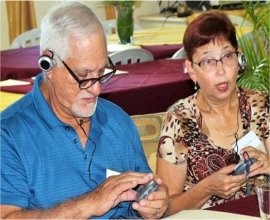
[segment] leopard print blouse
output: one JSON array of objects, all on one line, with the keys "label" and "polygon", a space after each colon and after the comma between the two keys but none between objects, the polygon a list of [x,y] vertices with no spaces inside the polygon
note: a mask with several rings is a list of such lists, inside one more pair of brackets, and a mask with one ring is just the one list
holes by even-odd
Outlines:
[{"label": "leopard print blouse", "polygon": [[[202,116],[196,104],[197,93],[179,101],[169,108],[169,109],[164,117],[161,132],[158,149],[158,156],[175,165],[180,165],[187,162],[187,177],[184,188],[184,192],[188,190],[194,185],[206,177],[228,165],[239,162],[239,157],[234,149],[230,150],[215,145],[201,129]],[[237,90],[238,93],[241,117],[243,127],[244,135],[251,130],[253,130],[262,142],[263,141],[269,138],[269,96],[261,93],[240,89]],[[202,208],[206,208],[212,206],[225,202],[225,200],[216,196],[212,196],[209,201],[206,202]],[[231,200],[243,197],[245,189],[241,189]]]}]

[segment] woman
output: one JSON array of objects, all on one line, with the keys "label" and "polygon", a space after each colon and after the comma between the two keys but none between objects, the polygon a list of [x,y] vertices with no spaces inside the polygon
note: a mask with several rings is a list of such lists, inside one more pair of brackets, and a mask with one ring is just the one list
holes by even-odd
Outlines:
[{"label": "woman", "polygon": [[[250,131],[254,131],[268,153],[270,149],[269,132],[269,104],[268,97],[262,94],[237,88],[236,82],[238,73],[245,65],[245,57],[240,53],[237,43],[235,28],[227,16],[219,12],[209,12],[201,15],[188,25],[184,37],[184,45],[187,57],[185,64],[189,74],[195,85],[201,87],[194,95],[178,101],[170,108],[164,118],[158,151],[157,172],[164,180],[169,188],[170,203],[167,215],[171,215],[184,209],[204,208],[245,196],[246,190],[242,186],[246,185],[247,178],[246,174],[238,175],[231,175],[240,159],[237,151],[239,139]],[[246,149],[249,156],[258,159],[251,167],[250,176],[269,171],[269,155],[253,147],[247,146],[241,149],[242,154]],[[245,158],[249,157],[245,154]]]}]

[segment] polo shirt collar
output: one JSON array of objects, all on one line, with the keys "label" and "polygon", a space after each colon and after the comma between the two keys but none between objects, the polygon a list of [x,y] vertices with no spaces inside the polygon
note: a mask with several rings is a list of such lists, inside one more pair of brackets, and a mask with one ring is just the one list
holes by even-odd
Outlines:
[{"label": "polo shirt collar", "polygon": [[[43,73],[38,74],[35,80],[32,92],[34,103],[36,110],[42,119],[51,129],[55,127],[61,126],[65,126],[68,125],[62,122],[62,121],[58,119],[54,112],[52,110],[40,89],[40,86],[44,78],[45,73],[41,72]],[[100,125],[102,126],[106,124],[108,119],[106,113],[99,104],[99,100],[98,103],[96,111],[92,117],[91,120],[91,132],[98,133],[95,135],[102,133],[101,128],[100,130]],[[99,124],[99,126],[96,125]]]},{"label": "polo shirt collar", "polygon": [[52,110],[44,96],[42,92],[41,91],[40,86],[44,78],[44,72],[40,72],[42,73],[38,74],[35,80],[33,87],[32,94],[35,107],[36,110],[39,115],[44,122],[51,128],[52,128],[63,125],[64,123],[60,121]]}]

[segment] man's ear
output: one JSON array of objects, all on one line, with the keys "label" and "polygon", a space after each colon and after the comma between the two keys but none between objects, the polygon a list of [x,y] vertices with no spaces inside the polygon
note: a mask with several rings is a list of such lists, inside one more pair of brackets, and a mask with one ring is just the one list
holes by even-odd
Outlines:
[{"label": "man's ear", "polygon": [[54,59],[54,54],[53,52],[49,50],[45,50],[41,56],[39,57],[38,64],[41,69],[46,72],[50,71],[55,65],[56,63]]},{"label": "man's ear", "polygon": [[196,75],[193,68],[192,63],[191,61],[187,60],[185,60],[185,66],[190,77],[193,81],[193,82],[197,82]]}]

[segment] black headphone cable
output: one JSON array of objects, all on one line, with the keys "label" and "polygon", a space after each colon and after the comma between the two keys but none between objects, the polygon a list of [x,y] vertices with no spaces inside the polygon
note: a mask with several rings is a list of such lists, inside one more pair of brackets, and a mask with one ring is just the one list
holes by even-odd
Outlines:
[{"label": "black headphone cable", "polygon": [[91,177],[91,167],[94,154],[96,150],[96,145],[94,141],[87,135],[85,130],[82,125],[87,122],[90,121],[90,116],[87,121],[84,121],[81,119],[78,121],[76,117],[74,116],[73,112],[60,101],[56,93],[55,88],[53,83],[48,76],[44,73],[46,77],[49,81],[53,87],[53,91],[55,96],[59,103],[71,113],[74,119],[80,127],[82,130],[87,139],[89,139],[92,143],[94,147],[93,151],[92,152],[88,168],[89,176],[89,180],[93,182],[98,186],[98,183],[94,180]]}]

